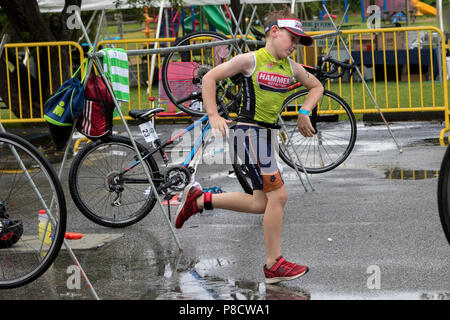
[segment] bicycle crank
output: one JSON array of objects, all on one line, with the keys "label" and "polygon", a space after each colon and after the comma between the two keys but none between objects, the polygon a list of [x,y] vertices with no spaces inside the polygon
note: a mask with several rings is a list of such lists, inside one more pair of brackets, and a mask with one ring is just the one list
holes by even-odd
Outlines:
[{"label": "bicycle crank", "polygon": [[164,178],[164,182],[160,189],[165,189],[166,193],[170,193],[174,192],[177,193],[183,191],[184,189],[189,183],[191,179],[191,171],[187,168],[180,166],[176,166],[178,167],[173,167],[166,171]]}]

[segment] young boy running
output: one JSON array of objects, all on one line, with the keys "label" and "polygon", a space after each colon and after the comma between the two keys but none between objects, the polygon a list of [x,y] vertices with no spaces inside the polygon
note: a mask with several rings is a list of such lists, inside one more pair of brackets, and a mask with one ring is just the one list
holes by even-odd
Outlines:
[{"label": "young boy running", "polygon": [[243,77],[244,90],[240,113],[235,128],[234,149],[249,169],[253,187],[253,195],[240,192],[213,194],[209,192],[204,193],[200,185],[196,182],[186,187],[175,218],[175,227],[180,229],[191,216],[204,210],[218,208],[241,212],[264,214],[263,225],[266,254],[266,263],[263,269],[267,284],[298,278],[308,272],[308,267],[289,262],[282,257],[280,246],[284,208],[287,200],[287,192],[277,166],[270,128],[274,128],[284,100],[288,96],[287,89],[293,78],[302,83],[309,91],[306,99],[298,114],[297,126],[301,134],[306,137],[313,137],[314,131],[309,118],[309,114],[323,94],[323,85],[299,64],[288,58],[296,48],[298,43],[307,46],[312,45],[313,39],[303,32],[301,22],[286,8],[269,15],[265,25],[266,43],[265,47],[256,51],[241,54],[209,71],[202,79],[202,92],[203,100],[213,132],[220,133],[224,136],[228,135],[230,120],[226,120],[218,114],[216,102],[216,82],[240,73]]}]

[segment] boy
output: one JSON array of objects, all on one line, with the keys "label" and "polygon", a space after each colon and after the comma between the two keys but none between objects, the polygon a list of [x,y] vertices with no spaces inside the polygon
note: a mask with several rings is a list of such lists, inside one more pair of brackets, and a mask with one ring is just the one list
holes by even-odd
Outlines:
[{"label": "boy", "polygon": [[[287,200],[287,193],[277,167],[270,128],[274,128],[283,102],[288,94],[286,89],[290,84],[293,77],[308,89],[309,93],[299,112],[297,124],[301,134],[306,137],[313,137],[314,131],[308,116],[323,94],[323,85],[299,64],[288,58],[296,48],[298,43],[308,46],[312,44],[312,38],[303,32],[301,22],[286,8],[283,10],[271,13],[265,24],[266,46],[258,51],[241,54],[209,71],[202,79],[202,97],[213,132],[219,132],[225,137],[228,133],[228,125],[232,122],[223,118],[218,114],[215,98],[216,82],[241,73],[244,79],[244,90],[241,108],[235,129],[234,150],[245,157],[245,163],[249,169],[254,191],[252,195],[236,192],[218,194],[204,193],[198,182],[187,186],[183,194],[175,219],[175,228],[181,228],[186,220],[196,213],[217,208],[241,212],[264,214],[263,224],[266,254],[266,263],[263,270],[268,284],[297,278],[308,272],[308,267],[288,262],[281,255],[280,245],[284,207]],[[261,159],[263,154],[266,159]]]}]

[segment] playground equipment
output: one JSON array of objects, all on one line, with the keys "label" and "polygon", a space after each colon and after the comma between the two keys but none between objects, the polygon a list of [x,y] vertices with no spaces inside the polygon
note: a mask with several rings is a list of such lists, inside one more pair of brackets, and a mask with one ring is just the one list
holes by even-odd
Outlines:
[{"label": "playground equipment", "polygon": [[423,2],[416,0],[411,0],[411,5],[417,9],[416,15],[418,16],[427,15],[432,15],[436,16],[437,12],[436,8]]},{"label": "playground equipment", "polygon": [[[366,17],[367,19],[368,17],[367,9],[372,3],[380,7],[383,20],[391,20],[392,23],[396,23],[402,21],[406,21],[406,13],[407,9],[405,0],[376,0],[372,1],[368,0],[361,0],[361,9],[362,21],[364,22]],[[409,0],[408,7],[408,13],[413,20],[415,16],[428,15],[436,15],[437,13],[436,8],[425,3],[417,0]]]},{"label": "playground equipment", "polygon": [[148,9],[146,6],[144,9],[145,27],[145,29],[141,31],[147,36],[145,37],[150,38],[150,34],[155,32],[155,28],[150,28],[150,24],[157,22],[157,18],[153,17],[150,17],[148,13]]},{"label": "playground equipment", "polygon": [[[183,20],[184,32],[185,34],[197,31],[202,30],[203,24],[203,17],[205,17],[210,27],[210,31],[218,31],[223,33],[229,35],[229,28],[227,27],[227,23],[231,28],[231,20],[225,21],[220,11],[219,6],[215,5],[198,6],[199,10],[196,14],[195,11],[196,7],[192,6],[191,9],[192,14]],[[198,30],[197,27],[201,28]]]},{"label": "playground equipment", "polygon": [[[319,14],[320,21],[321,20],[327,20],[328,16],[328,14],[325,10],[321,10]],[[348,22],[348,13],[347,11],[344,18],[346,23]],[[348,4],[348,0],[344,0],[344,7],[347,8]],[[330,13],[330,17],[333,19],[335,19],[338,17],[335,15]],[[322,5],[325,5],[326,7],[326,0],[322,0]]]}]

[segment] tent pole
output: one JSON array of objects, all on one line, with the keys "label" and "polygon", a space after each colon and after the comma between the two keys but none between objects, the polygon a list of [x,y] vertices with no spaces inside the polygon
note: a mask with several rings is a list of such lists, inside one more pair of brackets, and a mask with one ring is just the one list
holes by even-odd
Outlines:
[{"label": "tent pole", "polygon": [[[158,18],[158,20],[156,32],[155,39],[158,39],[159,37],[162,22],[162,18],[164,7],[166,0],[162,0],[161,3]],[[151,58],[151,63],[149,84],[149,94],[151,97],[153,79],[154,77],[154,69],[156,61],[156,56],[154,53]],[[155,50],[158,46],[158,42],[155,42],[154,47]]]},{"label": "tent pole", "polygon": [[442,0],[437,0],[436,6],[437,6],[438,11],[438,15],[439,29],[444,33],[443,17],[443,13]]},{"label": "tent pole", "polygon": [[[404,152],[403,151],[392,132],[390,127],[382,112],[375,99],[372,93],[360,71],[358,67],[358,66],[355,65],[355,69],[368,92],[372,100],[377,108],[380,115],[387,128],[397,147],[400,153]],[[336,30],[338,30],[325,5],[323,5],[323,7],[327,15],[333,26]],[[345,49],[353,61],[354,61],[353,57],[345,42],[341,36],[340,39]]]}]

